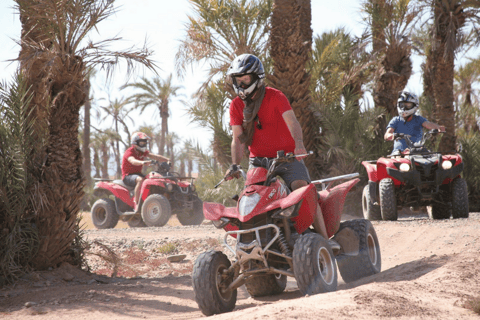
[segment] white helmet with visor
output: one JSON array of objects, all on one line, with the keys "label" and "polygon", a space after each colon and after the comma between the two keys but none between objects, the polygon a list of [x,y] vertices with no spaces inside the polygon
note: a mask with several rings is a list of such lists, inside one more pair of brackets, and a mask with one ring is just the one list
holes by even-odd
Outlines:
[{"label": "white helmet with visor", "polygon": [[399,97],[397,101],[397,107],[398,113],[401,117],[406,118],[414,114],[418,110],[418,106],[419,102],[418,98],[415,94],[407,92],[408,91],[403,91],[399,93]]},{"label": "white helmet with visor", "polygon": [[[253,96],[257,88],[263,85],[265,76],[264,68],[262,63],[255,55],[249,54],[242,54],[234,59],[227,71],[227,76],[231,77],[235,93],[243,100],[245,100]],[[240,81],[237,78],[249,75]]]},{"label": "white helmet with visor", "polygon": [[152,139],[144,133],[142,132],[135,132],[134,134],[133,132],[131,139],[131,143],[137,150],[141,152],[145,152],[147,149],[148,140]]}]

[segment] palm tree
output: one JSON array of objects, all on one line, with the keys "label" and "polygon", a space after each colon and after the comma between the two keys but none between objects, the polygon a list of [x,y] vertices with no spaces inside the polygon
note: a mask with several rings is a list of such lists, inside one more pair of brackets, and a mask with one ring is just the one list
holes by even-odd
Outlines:
[{"label": "palm tree", "polygon": [[169,107],[169,103],[172,98],[180,95],[176,92],[184,87],[180,86],[174,86],[172,82],[172,75],[171,73],[165,81],[158,77],[150,80],[141,77],[141,81],[122,86],[121,89],[129,87],[135,88],[140,90],[140,92],[134,94],[127,99],[128,103],[135,103],[135,108],[139,108],[142,114],[146,108],[151,105],[155,105],[158,109],[161,120],[161,138],[160,142],[159,153],[163,156],[165,149],[165,139],[168,134],[168,119],[170,112]]},{"label": "palm tree", "polygon": [[418,11],[410,0],[366,0],[363,4],[363,9],[367,14],[366,21],[369,25],[371,30],[371,37],[374,53],[378,55],[379,61],[373,89],[373,96],[376,107],[384,108],[391,116],[398,115],[396,104],[398,97],[398,93],[404,89],[412,73],[412,63],[410,57],[412,48],[409,37],[416,18],[418,15]]},{"label": "palm tree", "polygon": [[88,70],[99,64],[110,74],[121,57],[127,60],[129,74],[135,61],[140,62],[152,70],[155,66],[149,58],[148,49],[111,52],[108,48],[108,44],[118,39],[108,39],[99,43],[94,43],[85,41],[90,31],[96,30],[98,23],[115,13],[114,0],[105,1],[87,0],[15,0],[22,24],[21,47],[19,58],[21,71],[33,93],[30,116],[37,118],[39,122],[48,123],[48,138],[43,152],[45,159],[37,177],[38,188],[34,191],[45,197],[47,201],[37,204],[35,220],[40,240],[39,249],[32,262],[33,266],[38,269],[44,269],[64,261],[79,263],[71,260],[74,254],[71,248],[78,231],[76,220],[83,192],[84,181],[82,170],[82,157],[78,140],[79,110],[87,98],[84,88]]},{"label": "palm tree", "polygon": [[95,75],[96,72],[95,69],[90,69],[86,79],[84,88],[86,96],[85,102],[83,106],[84,110],[83,122],[82,143],[83,169],[87,187],[93,186],[92,182],[91,171],[91,164],[90,141],[90,132],[91,134],[90,125],[90,121],[91,103],[92,97],[90,97],[91,84],[91,80]]},{"label": "palm tree", "polygon": [[229,106],[228,101],[228,97],[229,93],[222,89],[222,83],[212,83],[196,95],[193,104],[188,105],[188,113],[193,121],[202,127],[210,129],[213,133],[213,141],[211,142],[214,157],[221,165],[225,170],[231,163],[231,144],[232,138],[225,120],[224,116],[228,111]]},{"label": "palm tree", "polygon": [[[310,89],[310,82],[311,76],[307,69],[307,64],[311,55],[312,45],[311,12],[311,0],[274,0],[271,22],[270,43],[271,43],[270,54],[273,61],[273,74],[267,76],[272,86],[282,91],[287,97],[302,128],[304,144],[307,150],[317,152],[320,121],[320,115],[313,110]],[[316,156],[305,158],[305,163],[312,177],[319,177],[320,172],[316,169]]]},{"label": "palm tree", "polygon": [[480,9],[478,1],[470,0],[422,0],[426,5],[427,10],[431,15],[433,23],[432,52],[433,88],[437,113],[436,121],[446,127],[446,133],[441,137],[440,151],[450,152],[456,148],[454,96],[454,65],[455,53],[465,41],[466,27],[470,24],[476,35],[473,39],[478,42],[478,31],[476,27],[480,21]]},{"label": "palm tree", "polygon": [[110,102],[107,106],[101,106],[100,108],[106,112],[106,115],[100,120],[103,121],[107,119],[107,118],[111,118],[115,134],[112,141],[116,164],[116,174],[117,178],[122,176],[121,168],[121,164],[120,141],[126,149],[130,144],[124,142],[121,137],[119,130],[119,124],[123,126],[124,131],[127,133],[129,142],[130,138],[130,134],[129,127],[126,122],[127,119],[131,120],[134,124],[134,121],[130,114],[133,110],[127,108],[128,102],[126,99],[116,99]]},{"label": "palm tree", "polygon": [[209,75],[202,87],[206,86],[216,75],[224,75],[232,60],[237,56],[244,53],[252,53],[259,57],[268,71],[269,64],[267,60],[269,22],[272,6],[272,0],[190,0],[197,16],[188,16],[189,21],[186,25],[187,32],[186,39],[182,40],[179,50],[176,56],[176,65],[179,75],[183,76],[187,67],[197,63],[203,62],[209,64]]},{"label": "palm tree", "polygon": [[474,132],[479,132],[479,128],[477,120],[480,115],[479,105],[480,107],[480,98],[478,91],[475,87],[480,81],[480,59],[476,59],[467,63],[466,65],[459,67],[455,73],[455,85],[454,87],[455,91],[457,111],[456,116],[457,116],[456,123],[459,127],[458,129],[462,128],[465,133]]},{"label": "palm tree", "polygon": [[174,147],[180,142],[180,137],[174,132],[171,133],[166,136],[167,155],[169,158],[172,165],[172,170],[174,170],[174,167],[176,159],[176,152]]}]

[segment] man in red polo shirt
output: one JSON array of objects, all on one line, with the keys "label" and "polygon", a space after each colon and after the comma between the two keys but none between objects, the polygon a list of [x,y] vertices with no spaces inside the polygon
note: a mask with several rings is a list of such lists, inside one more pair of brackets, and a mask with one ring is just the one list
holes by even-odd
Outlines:
[{"label": "man in red polo shirt", "polygon": [[127,185],[135,188],[135,195],[134,199],[135,205],[135,211],[138,212],[138,208],[141,186],[144,180],[145,176],[142,172],[143,166],[147,166],[151,164],[152,160],[146,160],[147,156],[155,160],[162,162],[166,162],[170,159],[160,155],[150,153],[147,149],[147,144],[150,139],[144,132],[136,132],[132,134],[131,141],[132,146],[125,151],[122,161],[122,176],[123,182]]},{"label": "man in red polo shirt", "polygon": [[[231,148],[233,164],[228,170],[226,175],[233,174],[238,178],[237,171],[242,158],[245,145],[247,145],[250,152],[249,167],[268,167],[272,158],[276,157],[278,151],[283,149],[285,153],[306,154],[301,127],[296,118],[287,98],[281,91],[265,86],[264,81],[265,75],[262,63],[256,56],[249,54],[242,54],[234,59],[227,72],[227,76],[231,77],[234,89],[238,96],[230,104],[230,123],[233,133],[233,138]],[[287,168],[280,176],[291,190],[308,185],[311,181],[308,171],[302,160],[295,159],[293,163],[285,164]],[[318,204],[313,226],[316,232],[320,234],[327,240],[328,238],[322,213]],[[340,249],[339,245],[334,240],[329,240],[332,249]]]}]

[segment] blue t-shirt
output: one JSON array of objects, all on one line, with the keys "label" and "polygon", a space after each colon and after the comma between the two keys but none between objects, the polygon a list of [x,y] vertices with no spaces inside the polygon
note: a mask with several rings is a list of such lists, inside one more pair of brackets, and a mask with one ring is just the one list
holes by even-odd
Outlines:
[{"label": "blue t-shirt", "polygon": [[[422,140],[423,132],[423,128],[422,124],[427,121],[423,116],[414,115],[410,121],[406,121],[403,117],[399,116],[393,117],[386,128],[393,128],[395,133],[402,133],[406,134],[411,135],[410,139],[413,143],[418,142]],[[397,150],[404,151],[408,147],[404,138],[400,140],[394,142],[394,146],[393,151]]]}]

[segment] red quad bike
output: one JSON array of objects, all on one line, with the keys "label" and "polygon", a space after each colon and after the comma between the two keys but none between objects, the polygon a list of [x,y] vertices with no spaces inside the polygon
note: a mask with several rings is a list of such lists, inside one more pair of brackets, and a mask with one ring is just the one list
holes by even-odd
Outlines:
[{"label": "red quad bike", "polygon": [[428,210],[430,219],[449,219],[451,214],[454,218],[468,218],[469,214],[468,203],[467,185],[465,180],[459,176],[464,167],[461,156],[457,154],[442,154],[438,152],[431,152],[424,147],[425,142],[439,133],[436,129],[424,133],[422,141],[413,144],[409,135],[395,133],[395,139],[405,139],[410,153],[395,153],[389,156],[380,158],[375,161],[366,161],[362,162],[367,171],[369,180],[363,191],[362,204],[364,217],[369,220],[398,220],[397,210],[403,207],[411,207],[415,210],[422,206],[431,206],[431,210]]},{"label": "red quad bike", "polygon": [[[94,186],[94,194],[102,198],[96,201],[93,206],[91,212],[92,221],[97,229],[103,229],[114,228],[120,219],[127,222],[130,227],[160,227],[165,225],[169,220],[172,214],[176,214],[178,219],[182,225],[198,225],[204,220],[203,211],[203,203],[198,197],[191,177],[180,177],[178,173],[170,171],[170,164],[163,162],[152,161],[157,170],[148,173],[142,185],[140,200],[140,214],[134,214],[134,187],[130,187],[124,184],[122,180],[99,180]],[[181,181],[184,179],[191,179],[191,182]]]},{"label": "red quad bike", "polygon": [[[276,177],[285,162],[293,161],[295,155],[279,151],[269,167],[268,171],[264,168],[256,168],[249,170],[247,175],[241,170],[242,175],[246,178],[245,187],[237,199],[237,207],[228,207],[215,203],[204,203],[204,214],[216,227],[225,229],[224,244],[235,257],[232,263],[222,251],[208,251],[199,255],[195,262],[192,276],[195,299],[203,314],[210,315],[233,311],[237,297],[237,288],[244,285],[252,297],[278,294],[284,291],[287,283],[287,277],[295,278],[301,293],[310,295],[320,293],[335,291],[337,287],[337,265],[344,282],[350,282],[380,272],[381,266],[380,248],[374,228],[368,220],[362,219],[340,222],[346,194],[360,179],[351,180],[329,189],[331,182],[358,177],[358,173],[315,181],[304,187],[291,191]],[[333,236],[342,248],[333,252],[327,240],[310,228],[314,220],[317,203],[321,205],[329,238]],[[318,193],[314,184],[322,184],[324,190]]]}]

